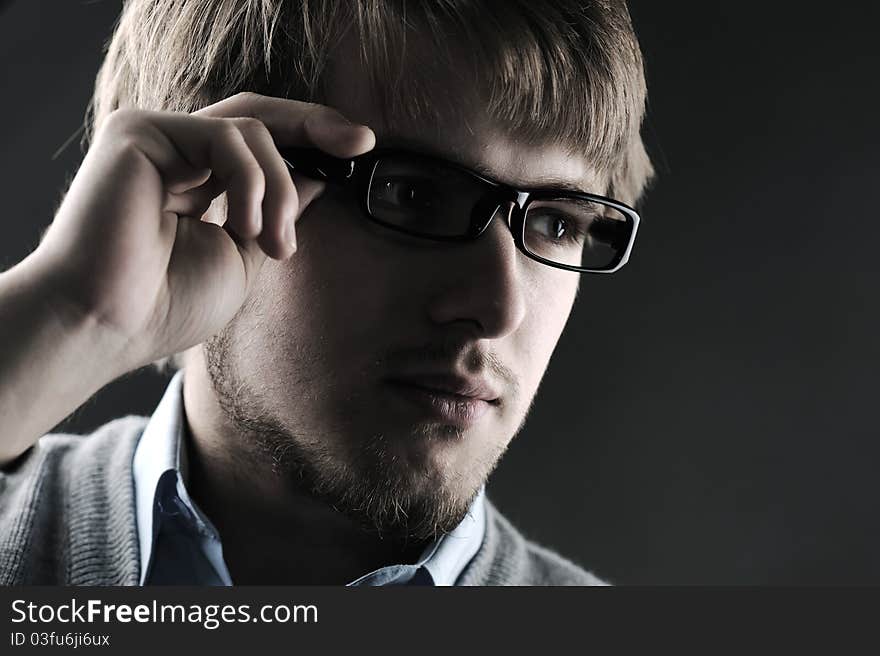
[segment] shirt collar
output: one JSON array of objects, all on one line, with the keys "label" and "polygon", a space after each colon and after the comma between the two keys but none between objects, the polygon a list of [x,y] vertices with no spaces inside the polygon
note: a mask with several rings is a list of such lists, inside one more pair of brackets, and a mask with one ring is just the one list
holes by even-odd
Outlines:
[{"label": "shirt collar", "polygon": [[407,565],[389,565],[364,575],[349,584],[351,586],[370,586],[407,583],[419,576],[420,571],[426,572],[430,579],[430,584],[437,586],[453,586],[467,565],[476,554],[482,544],[485,532],[485,490],[483,486],[472,502],[465,517],[451,532],[436,539],[426,547],[416,563]]},{"label": "shirt collar", "polygon": [[163,474],[168,471],[179,471],[183,412],[182,403],[182,372],[178,372],[171,380],[160,402],[149,421],[138,444],[133,461],[133,474],[135,486],[136,514],[140,549],[141,573],[141,584],[143,585],[151,558],[156,526],[154,515],[159,489],[159,483]]},{"label": "shirt collar", "polygon": [[452,586],[465,567],[476,554],[482,544],[485,532],[485,488],[482,487],[472,503],[465,517],[454,530],[438,539],[428,548],[423,556],[425,566],[437,586]]},{"label": "shirt collar", "polygon": [[[186,471],[186,450],[183,446],[184,426],[183,383],[183,371],[178,371],[171,380],[161,400],[149,421],[137,446],[133,462],[136,512],[140,552],[142,586],[149,569],[157,527],[156,514],[161,490],[160,483],[164,474],[175,471],[177,495],[209,532],[216,534],[208,519],[202,515],[190,499],[185,487]],[[418,562],[408,566],[392,565],[370,573],[354,581],[351,585],[370,585],[373,580],[389,581],[398,577],[389,575],[398,569],[415,570],[423,567],[430,575],[435,586],[453,586],[456,580],[481,546],[485,532],[485,487],[474,498],[464,519],[449,533],[437,539],[424,550]]]}]

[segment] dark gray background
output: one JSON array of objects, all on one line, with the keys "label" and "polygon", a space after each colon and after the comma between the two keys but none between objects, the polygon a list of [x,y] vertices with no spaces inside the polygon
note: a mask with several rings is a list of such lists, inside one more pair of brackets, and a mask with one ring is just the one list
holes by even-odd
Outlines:
[{"label": "dark gray background", "polygon": [[[535,411],[489,484],[490,496],[529,535],[617,583],[668,584],[880,584],[876,411],[878,240],[878,50],[876,39],[880,8],[866,3],[826,5],[823,12],[804,3],[712,2],[671,3],[637,0],[630,4],[647,62],[650,98],[646,135],[660,175],[643,208],[645,221],[631,264],[617,276],[585,278],[582,295],[545,379]],[[76,142],[53,162],[52,155],[78,128],[120,1],[0,1],[2,224],[0,228],[0,266],[10,267],[35,246],[81,156]],[[103,390],[63,426],[84,431],[122,413],[150,414],[165,381],[147,370],[133,374]]]}]

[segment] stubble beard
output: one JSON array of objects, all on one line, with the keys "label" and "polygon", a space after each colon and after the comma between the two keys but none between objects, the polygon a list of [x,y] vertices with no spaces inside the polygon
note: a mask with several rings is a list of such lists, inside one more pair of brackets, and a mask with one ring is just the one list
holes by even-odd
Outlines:
[{"label": "stubble beard", "polygon": [[[228,420],[237,430],[230,447],[246,453],[260,476],[269,471],[293,491],[304,493],[349,517],[364,530],[403,546],[428,542],[452,531],[465,517],[473,501],[507,447],[505,441],[467,473],[412,467],[400,458],[389,437],[381,433],[365,433],[361,439],[344,436],[296,434],[263,407],[256,393],[236,370],[232,358],[234,338],[229,327],[203,344],[207,372],[220,407]],[[412,439],[456,439],[451,428],[428,431]]]}]

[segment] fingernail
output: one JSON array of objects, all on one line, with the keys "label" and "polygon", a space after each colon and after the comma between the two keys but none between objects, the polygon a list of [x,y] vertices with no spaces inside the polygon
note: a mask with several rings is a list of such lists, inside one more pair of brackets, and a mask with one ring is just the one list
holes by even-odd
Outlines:
[{"label": "fingernail", "polygon": [[262,230],[262,209],[259,205],[255,210],[252,216],[252,222],[254,226],[255,235],[259,235]]},{"label": "fingernail", "polygon": [[297,244],[295,227],[292,221],[286,224],[285,231],[285,240],[294,253],[297,249]]},{"label": "fingernail", "polygon": [[334,112],[328,112],[327,119],[328,117],[329,122],[335,126],[344,127],[354,127],[354,124],[342,115],[338,113]]},{"label": "fingernail", "polygon": [[335,130],[345,129],[350,130],[357,130],[370,129],[368,126],[348,120],[345,116],[335,112],[328,113],[326,122],[327,126]]}]

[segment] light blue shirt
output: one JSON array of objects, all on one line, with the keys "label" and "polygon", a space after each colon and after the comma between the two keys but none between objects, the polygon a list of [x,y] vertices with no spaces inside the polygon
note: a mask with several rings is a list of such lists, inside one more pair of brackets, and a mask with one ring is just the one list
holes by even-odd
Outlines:
[{"label": "light blue shirt", "polygon": [[[141,585],[170,584],[213,585],[233,585],[223,554],[219,532],[188,495],[185,485],[187,474],[186,450],[183,446],[184,434],[183,371],[172,378],[163,397],[149,421],[136,449],[133,465],[137,525],[140,551]],[[348,584],[353,586],[408,585],[452,586],[482,545],[485,532],[485,490],[481,489],[463,520],[453,531],[430,544],[415,564],[390,565],[365,574]]]}]

